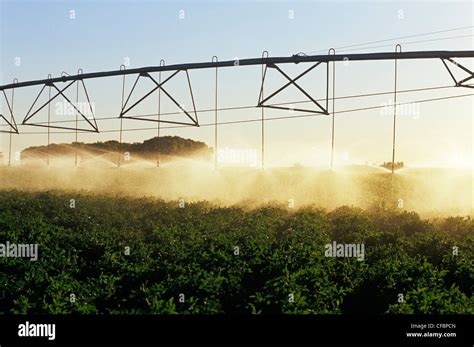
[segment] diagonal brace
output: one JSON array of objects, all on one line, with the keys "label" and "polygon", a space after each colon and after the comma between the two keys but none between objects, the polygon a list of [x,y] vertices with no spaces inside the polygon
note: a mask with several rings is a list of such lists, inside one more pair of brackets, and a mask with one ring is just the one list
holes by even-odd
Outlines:
[{"label": "diagonal brace", "polygon": [[10,115],[10,121],[2,114],[0,114],[0,118],[2,118],[12,130],[0,130],[0,133],[12,133],[19,134],[18,128],[13,114],[13,110],[12,107],[4,90],[2,90],[5,99]]},{"label": "diagonal brace", "polygon": [[[473,88],[473,86],[467,85],[464,83],[472,79],[474,79],[474,72],[470,70],[461,64],[457,62],[450,58],[441,58],[442,61],[447,70],[454,82],[456,87],[464,87]],[[459,81],[457,80],[448,65],[446,64],[445,60],[447,60],[453,64],[469,74],[470,76],[467,77]]]}]

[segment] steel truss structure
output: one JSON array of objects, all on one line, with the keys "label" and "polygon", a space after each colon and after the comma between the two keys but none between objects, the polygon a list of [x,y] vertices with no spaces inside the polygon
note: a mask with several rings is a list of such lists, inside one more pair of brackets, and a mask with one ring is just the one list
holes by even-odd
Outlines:
[{"label": "steel truss structure", "polygon": [[[333,162],[334,136],[335,62],[394,60],[395,64],[395,83],[394,94],[396,100],[397,60],[440,59],[454,82],[455,87],[474,88],[466,83],[474,78],[474,72],[453,59],[460,58],[474,58],[474,51],[422,51],[402,52],[399,44],[394,52],[369,53],[353,54],[336,54],[335,49],[330,49],[327,55],[313,55],[297,54],[287,57],[270,57],[265,50],[261,58],[221,61],[215,56],[208,62],[165,65],[162,59],[159,66],[155,66],[127,69],[122,65],[119,70],[85,73],[80,68],[76,75],[69,75],[64,73],[59,77],[19,82],[16,78],[13,83],[0,86],[0,90],[6,102],[8,111],[7,115],[0,114],[0,118],[10,130],[0,130],[11,135],[20,133],[16,122],[13,108],[14,90],[20,88],[42,85],[42,88],[22,121],[21,125],[37,126],[48,128],[48,145],[50,128],[76,131],[76,141],[78,132],[100,132],[84,81],[88,80],[118,76],[123,76],[122,101],[121,109],[117,119],[120,119],[120,143],[122,136],[122,119],[129,119],[158,123],[158,137],[160,123],[169,123],[179,125],[199,127],[199,119],[190,78],[189,70],[215,69],[215,145],[217,150],[217,103],[217,76],[219,68],[229,67],[262,66],[262,76],[260,90],[256,107],[262,108],[262,168],[264,160],[264,108],[306,112],[323,115],[331,115],[329,108],[329,90],[330,82],[329,65],[333,62],[332,87],[332,132],[331,167]],[[145,100],[157,90],[160,98],[162,93],[171,100],[187,118],[187,122],[161,119],[158,111],[158,119],[151,119],[129,114],[134,108]],[[298,80],[305,76],[322,64],[326,64],[326,91],[325,102],[319,103],[316,98],[298,84]],[[51,102],[60,95],[76,110],[76,127],[71,127],[51,125],[49,110]],[[181,72],[185,72],[187,85],[192,102],[192,111],[185,109],[163,86]],[[312,105],[314,109],[288,107],[267,103],[273,98],[292,85],[297,88],[307,99]],[[77,103],[80,85],[87,99],[92,117],[85,116],[64,93],[68,89],[75,84],[77,85]],[[283,76],[288,82],[267,96],[264,96],[264,86],[268,71],[273,71]],[[155,87],[130,105],[130,100],[140,79],[149,79]],[[294,77],[289,76],[280,65],[312,63],[306,70]],[[48,124],[31,122],[35,115],[48,106]],[[125,87],[125,79],[126,75],[137,75],[136,79],[127,97],[124,97]],[[39,107],[34,109],[39,98],[48,86],[49,91],[48,100]],[[396,101],[394,109],[392,173],[395,159],[395,143]],[[458,81],[452,70],[453,66],[460,69],[468,76]],[[78,115],[89,124],[90,128],[78,128]],[[170,76],[161,82],[161,72],[171,72]],[[11,90],[11,100],[7,97],[6,90]],[[150,74],[159,73],[158,81]],[[56,91],[54,96],[50,96],[52,88]],[[62,83],[61,87],[56,86]]]},{"label": "steel truss structure", "polygon": [[[321,62],[318,62],[307,69],[294,78],[289,77],[282,69],[275,64],[270,63],[265,65],[264,74],[260,90],[259,99],[257,107],[264,107],[285,110],[297,111],[329,115],[328,108],[328,88],[326,88],[326,104],[325,108],[319,104],[316,100],[301,87],[295,82],[302,77],[321,64]],[[317,108],[317,110],[313,110],[303,109],[291,107],[284,107],[272,105],[266,105],[265,102],[272,98],[280,93],[290,85],[293,85],[311,101]],[[284,76],[289,81],[283,86],[277,90],[267,97],[263,99],[263,87],[266,75],[267,68],[271,68],[274,69]],[[329,82],[326,78],[326,85],[327,87]]]},{"label": "steel truss structure", "polygon": [[[198,118],[192,89],[188,71],[187,70],[176,70],[174,73],[162,82],[158,82],[147,72],[143,72],[138,75],[136,80],[124,104],[120,113],[119,117],[138,120],[184,125],[199,126]],[[160,90],[190,119],[192,123],[179,122],[173,121],[169,121],[158,119],[157,120],[153,119],[143,118],[136,116],[124,116],[126,114],[154,92],[157,90]],[[170,80],[175,76],[182,71],[186,73],[187,80],[192,101],[193,107],[194,118],[190,115],[191,114],[180,105],[163,87],[164,84]],[[132,105],[127,108],[126,107],[135,88],[138,82],[141,77],[146,77],[150,79],[156,86]]]},{"label": "steel truss structure", "polygon": [[[56,83],[50,81],[45,83],[40,91],[34,101],[21,124],[23,125],[28,125],[40,127],[68,130],[75,130],[83,132],[99,132],[99,131],[92,106],[84,81],[78,79],[72,81],[60,90],[55,84]],[[63,97],[86,122],[90,125],[92,129],[81,128],[77,128],[77,123],[75,128],[68,127],[56,126],[49,124],[28,123],[28,121],[41,111],[41,110],[47,106],[49,107],[52,101],[60,95]],[[92,117],[92,121],[85,115],[77,107],[64,93],[70,87],[75,84],[77,82],[77,86],[82,85],[85,94],[87,99],[87,104],[90,110]],[[34,111],[32,111],[36,103],[44,91],[46,87],[53,88],[58,92],[52,98],[49,92],[48,101]],[[50,117],[50,111],[48,108],[48,120]]]}]

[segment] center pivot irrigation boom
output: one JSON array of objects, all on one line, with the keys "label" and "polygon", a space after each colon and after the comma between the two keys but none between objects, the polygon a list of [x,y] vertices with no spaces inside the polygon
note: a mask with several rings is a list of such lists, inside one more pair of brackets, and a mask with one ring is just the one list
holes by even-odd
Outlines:
[{"label": "center pivot irrigation boom", "polygon": [[[216,98],[215,102],[216,122],[216,135],[215,144],[217,144],[217,69],[227,67],[262,66],[262,75],[260,91],[256,107],[262,108],[262,167],[264,155],[264,108],[273,108],[285,110],[299,111],[330,116],[329,107],[329,64],[333,62],[332,95],[333,106],[332,111],[333,120],[332,133],[332,152],[334,144],[335,62],[395,60],[395,99],[397,91],[396,83],[397,77],[397,60],[440,59],[454,82],[455,87],[474,88],[466,83],[474,78],[474,72],[453,59],[458,58],[474,58],[474,51],[423,51],[401,52],[401,48],[398,44],[395,52],[366,53],[356,54],[335,54],[335,50],[331,49],[327,55],[313,55],[297,54],[287,57],[269,57],[266,51],[260,58],[220,61],[215,57],[209,62],[165,65],[163,60],[159,66],[155,66],[127,69],[123,66],[118,70],[87,73],[79,72],[75,75],[69,75],[64,73],[59,77],[19,82],[16,78],[13,83],[0,86],[0,90],[7,104],[8,115],[0,114],[0,120],[10,129],[0,131],[5,133],[20,134],[15,118],[13,103],[15,89],[36,86],[43,86],[20,125],[70,130],[84,132],[100,132],[92,107],[90,116],[84,115],[63,93],[74,84],[81,86],[90,106],[89,95],[84,81],[88,80],[119,76],[124,78],[121,110],[117,117],[121,122],[124,118],[144,121],[200,127],[189,71],[204,69],[216,69]],[[165,95],[186,115],[188,121],[182,121],[142,118],[138,116],[129,115],[129,112],[156,91]],[[48,123],[35,123],[31,122],[35,115],[60,95],[64,97],[73,107],[79,116],[86,121],[90,128],[78,128],[76,119],[76,127],[59,126]],[[297,83],[299,79],[318,67],[326,63],[326,91],[325,102],[319,103],[317,99]],[[314,108],[289,108],[267,102],[291,85],[297,88],[308,100]],[[192,101],[192,111],[186,110],[166,89],[166,83],[180,73],[185,73],[187,81],[187,85]],[[264,86],[268,69],[281,74],[288,82],[264,98]],[[145,94],[130,106],[129,101],[140,79],[148,79],[155,85],[153,89]],[[281,65],[288,64],[304,64],[311,64],[307,69],[295,77],[291,77],[282,69]],[[127,98],[124,97],[125,79],[126,75],[136,75],[136,79]],[[49,89],[48,101],[35,109],[36,102],[48,86]],[[453,72],[454,67],[460,69],[468,76],[458,81]],[[394,119],[392,169],[395,158],[395,133],[396,107],[394,107]],[[173,72],[169,77],[161,81],[161,72]],[[160,77],[157,81],[150,73],[160,72]],[[6,90],[12,90],[10,101],[7,96]],[[56,91],[54,96],[50,96],[52,88]]]}]

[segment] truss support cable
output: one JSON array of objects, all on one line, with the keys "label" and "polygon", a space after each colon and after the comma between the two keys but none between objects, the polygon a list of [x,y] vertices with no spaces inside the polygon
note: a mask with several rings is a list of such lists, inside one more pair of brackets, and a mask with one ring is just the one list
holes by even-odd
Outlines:
[{"label": "truss support cable", "polygon": [[[364,97],[368,97],[393,94],[393,90],[384,92],[370,93],[362,94],[350,95],[335,97],[335,100],[341,100]],[[456,86],[450,85],[445,85],[447,86],[430,87],[411,89],[397,90],[397,95],[403,93],[425,91],[432,90],[449,89],[456,88]],[[218,108],[218,111],[226,111],[248,109],[254,109],[259,106],[251,105],[243,106],[224,107]],[[271,106],[284,105],[291,105],[303,103],[308,103],[312,101],[308,100],[305,100],[303,101],[281,102],[275,104],[271,104]],[[118,118],[115,116],[111,116],[109,117],[104,117],[96,118],[96,120],[102,121],[111,120],[115,120]],[[165,113],[161,113],[161,116],[166,115],[175,115],[182,114],[182,112],[167,112]],[[196,111],[198,112],[215,112],[215,108],[211,108],[207,109],[202,109]],[[147,114],[139,115],[141,117],[153,117],[157,116],[156,112],[151,114]],[[66,120],[62,121],[53,121],[50,123],[63,123],[74,122],[74,120]],[[464,85],[464,87],[470,87],[474,88],[474,85]],[[40,122],[36,125],[41,125],[46,124],[46,122]],[[315,100],[319,101],[324,101],[325,99],[321,98]],[[31,134],[31,132],[27,132],[24,134]],[[152,130],[156,128],[148,128]],[[155,119],[151,121],[156,122]],[[165,129],[163,126],[161,129]],[[297,109],[292,109],[295,111]]]},{"label": "truss support cable", "polygon": [[[50,133],[51,127],[50,129],[51,115],[51,104],[52,103],[48,102],[48,120],[47,139],[47,165],[49,168],[50,164]],[[48,100],[51,100],[51,85],[49,85],[48,90]],[[51,75],[49,75],[48,78],[51,78]]]},{"label": "truss support cable", "polygon": [[[12,137],[13,133],[11,131],[9,134],[9,151],[8,162],[8,166],[11,166],[12,146]],[[11,111],[11,120],[10,122],[12,125],[15,120],[14,119],[13,113],[14,105],[14,92],[15,88],[12,88],[12,92]],[[13,80],[14,84],[18,81],[17,80],[16,78]]]},{"label": "truss support cable", "polygon": [[[161,122],[161,88],[159,88],[158,91],[158,105],[157,124],[157,136],[158,140],[160,138]],[[157,167],[160,167],[160,151],[159,153],[160,148],[158,148],[157,153]],[[162,76],[161,77],[162,73],[161,70],[158,75],[158,79],[160,85],[161,84]],[[160,66],[164,66],[165,64],[165,60],[161,58],[160,62]]]},{"label": "truss support cable", "polygon": [[[186,73],[189,89],[192,103],[195,116],[196,119],[194,120],[193,121],[192,117],[188,117],[195,123],[195,125],[199,127],[199,123],[198,116],[197,114],[195,101],[193,92],[190,79],[188,70],[186,69],[185,71]],[[188,113],[181,107],[179,108],[181,108],[183,112]]]},{"label": "truss support cable", "polygon": [[[120,168],[121,162],[122,148],[122,144],[123,124],[123,117],[120,117],[120,122],[119,141],[119,149],[117,167]],[[124,103],[125,83],[125,75],[123,75],[122,91],[121,98],[121,107],[122,113],[125,106]],[[125,65],[121,65],[120,69],[122,70],[122,67],[125,71]],[[134,88],[136,83],[136,81],[133,87]]]},{"label": "truss support cable", "polygon": [[[393,135],[392,152],[392,156],[391,171],[393,175],[395,168],[395,162],[396,140],[396,127],[397,105],[397,64],[398,60],[396,57],[394,61],[395,66],[394,73],[394,102],[393,129]],[[401,45],[397,44],[395,49],[396,53],[401,53]]]},{"label": "truss support cable", "polygon": [[[216,65],[215,72],[215,94],[214,105],[215,115],[214,120],[215,118],[214,137],[214,169],[217,170],[218,166],[218,68]],[[213,62],[218,61],[218,57],[213,55],[212,60]]]},{"label": "truss support cable", "polygon": [[[78,150],[77,146],[78,138],[78,114],[76,110],[75,112],[75,144],[76,148],[75,153],[75,167],[79,166],[78,165]],[[76,87],[76,105],[78,105],[79,91],[79,82]]]},{"label": "truss support cable", "polygon": [[[265,130],[264,126],[265,122],[264,113],[264,107],[262,107],[261,110],[261,163],[262,171],[265,167]],[[262,81],[261,90],[260,92],[262,103],[264,99],[264,83],[267,67],[268,66],[263,63],[263,60],[269,56],[268,51],[264,51],[262,54]]]},{"label": "truss support cable", "polygon": [[[334,150],[335,128],[335,62],[336,61],[332,62],[332,114],[331,135],[331,154],[330,165],[330,169],[333,170],[334,158]],[[335,54],[335,49],[331,48],[328,53],[331,54]],[[327,83],[327,87],[329,87],[329,83]],[[328,110],[328,105],[326,107]]]},{"label": "truss support cable", "polygon": [[[75,167],[78,167],[78,113],[76,109],[75,111],[75,148],[76,146],[75,153]],[[76,105],[78,105],[79,99],[79,83],[77,83],[76,92]],[[78,70],[78,75],[82,74],[83,70],[81,69]]]},{"label": "truss support cable", "polygon": [[[469,94],[464,94],[452,96],[433,98],[416,100],[397,104],[397,106],[409,105],[443,100],[447,100],[474,96],[474,92]],[[285,120],[290,119],[295,119],[322,116],[319,114],[309,113],[303,113],[290,116],[280,116],[265,118],[265,121]],[[386,105],[379,105],[377,106],[372,106],[360,108],[341,110],[336,113],[341,114],[357,112],[377,109],[386,108]],[[249,119],[242,119],[233,121],[219,122],[219,125],[239,124],[248,123],[256,123],[261,122],[261,117]],[[145,128],[137,128],[125,129],[122,131],[147,131],[157,129],[153,127],[147,127]],[[163,127],[160,129],[180,129],[190,127],[190,125],[172,126]],[[119,129],[113,129],[109,130],[101,131],[101,133],[112,133],[119,132]],[[41,134],[46,134],[46,132],[25,132],[24,134],[36,135]],[[201,127],[209,126],[214,126],[214,122],[210,123],[204,123],[199,126]],[[73,133],[66,131],[60,131],[52,133],[56,134],[60,134]],[[398,90],[397,94],[401,92]],[[393,90],[389,93],[392,94]],[[452,86],[448,87],[452,89]]]},{"label": "truss support cable", "polygon": [[330,63],[328,62],[326,62],[326,71],[327,69],[326,78],[326,95],[325,106],[326,114],[330,115],[329,114],[329,78],[329,67]]}]

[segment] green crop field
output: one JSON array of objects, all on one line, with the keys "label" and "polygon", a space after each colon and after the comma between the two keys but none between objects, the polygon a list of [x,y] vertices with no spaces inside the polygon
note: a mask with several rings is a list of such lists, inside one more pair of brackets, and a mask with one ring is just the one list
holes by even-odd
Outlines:
[{"label": "green crop field", "polygon": [[[220,208],[205,202],[187,203],[181,208],[178,201],[166,202],[150,198],[44,192],[0,191],[0,242],[37,243],[39,248],[39,261],[20,258],[0,258],[0,313],[155,314],[275,313],[302,314],[395,314],[404,313],[474,314],[474,221],[466,216],[423,220],[415,213],[398,209],[374,208],[364,210],[345,206],[328,211],[311,207],[290,209],[273,205],[249,209],[238,207]],[[325,245],[334,241],[345,243],[364,243],[365,259],[326,257]]]}]

